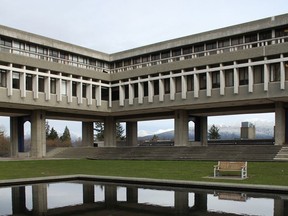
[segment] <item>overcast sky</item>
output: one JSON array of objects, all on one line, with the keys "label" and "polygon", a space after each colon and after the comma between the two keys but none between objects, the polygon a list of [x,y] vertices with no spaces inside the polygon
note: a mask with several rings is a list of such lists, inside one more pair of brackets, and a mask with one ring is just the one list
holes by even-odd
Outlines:
[{"label": "overcast sky", "polygon": [[[251,21],[272,16],[283,14],[288,12],[288,5],[287,0],[243,0],[239,1],[225,0],[142,0],[0,0],[0,24],[56,39],[108,53],[112,53],[175,38]],[[139,125],[139,131],[143,131],[143,133],[154,133],[151,123],[149,127]],[[168,130],[172,124],[162,121],[165,123],[158,123],[158,130]],[[273,114],[267,115],[259,115],[255,117],[269,120],[273,122]],[[1,118],[0,125],[7,127],[5,119]],[[75,127],[75,133],[81,131],[79,126]],[[224,120],[215,119],[216,123]],[[63,124],[57,123],[57,127]]]}]

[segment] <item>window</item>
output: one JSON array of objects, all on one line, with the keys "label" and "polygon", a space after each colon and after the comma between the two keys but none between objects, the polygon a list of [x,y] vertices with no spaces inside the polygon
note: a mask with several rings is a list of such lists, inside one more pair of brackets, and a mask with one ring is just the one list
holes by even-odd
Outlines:
[{"label": "window", "polygon": [[87,88],[86,84],[82,84],[82,97],[85,98],[87,97]]},{"label": "window", "polygon": [[161,59],[160,58],[160,53],[155,53],[157,54],[152,54],[151,56],[151,60],[154,61]]},{"label": "window", "polygon": [[204,44],[200,44],[202,45],[195,45],[194,50],[195,54],[197,52],[203,52],[204,50]]},{"label": "window", "polygon": [[67,80],[62,80],[61,87],[61,94],[65,96],[67,95]]},{"label": "window", "polygon": [[118,101],[119,99],[119,87],[112,87],[112,101]]},{"label": "window", "polygon": [[248,83],[248,68],[246,67],[244,68],[239,68],[239,85],[247,85]]},{"label": "window", "polygon": [[12,84],[14,89],[19,89],[20,87],[20,74],[17,72],[13,72],[12,79]]},{"label": "window", "polygon": [[32,75],[31,74],[27,74],[26,77],[26,90],[32,91]]},{"label": "window", "polygon": [[272,32],[270,29],[269,31],[261,32],[259,34],[259,40],[267,40],[272,38]]},{"label": "window", "polygon": [[182,88],[181,77],[176,77],[175,80],[176,87],[176,91],[177,93],[182,91]]},{"label": "window", "polygon": [[167,52],[162,52],[161,55],[161,59],[165,59],[170,57],[170,51],[165,51]]},{"label": "window", "polygon": [[187,78],[187,91],[194,91],[194,76],[192,75],[188,75]]},{"label": "window", "polygon": [[50,83],[50,93],[55,94],[56,94],[56,79],[55,78],[51,78]]},{"label": "window", "polygon": [[181,49],[176,49],[178,50],[173,50],[172,52],[172,56],[175,57],[176,56],[180,56],[181,54]]},{"label": "window", "polygon": [[219,88],[220,86],[220,72],[213,72],[212,75],[212,88]]},{"label": "window", "polygon": [[199,86],[200,84],[199,88],[200,86],[200,90],[206,89],[206,83],[207,85],[206,80],[206,73],[201,73],[203,74],[199,74],[199,83],[200,81]]},{"label": "window", "polygon": [[218,42],[218,46],[219,48],[226,47],[230,46],[230,39],[223,39],[225,40],[221,40]]},{"label": "window", "polygon": [[131,59],[128,59],[124,60],[124,66],[128,66],[131,65]]},{"label": "window", "polygon": [[191,54],[192,52],[192,47],[187,47],[183,48],[183,55]]},{"label": "window", "polygon": [[275,82],[280,81],[280,64],[278,63],[274,63],[276,64],[270,64],[270,80],[271,82]]},{"label": "window", "polygon": [[217,47],[217,43],[215,42],[211,42],[213,43],[207,43],[206,48],[206,50],[210,50],[218,48]]},{"label": "window", "polygon": [[145,63],[150,61],[150,56],[143,56],[142,58],[142,62]]},{"label": "window", "polygon": [[6,71],[4,70],[0,70],[0,87],[6,87],[7,80]]},{"label": "window", "polygon": [[234,74],[232,69],[228,70],[226,70],[225,73],[225,85],[226,87],[230,87],[234,86]]},{"label": "window", "polygon": [[44,85],[45,81],[44,83],[44,77],[43,76],[39,76],[38,79],[38,91],[40,92],[44,92],[45,84]]},{"label": "window", "polygon": [[169,94],[170,92],[170,79],[168,78],[169,79],[164,79],[164,90],[165,94]]},{"label": "window", "polygon": [[141,62],[141,57],[138,57],[133,59],[133,64],[140,64]]},{"label": "window", "polygon": [[254,72],[254,80],[255,84],[260,83],[264,83],[264,66],[262,65],[258,65],[260,66],[254,66],[253,70]]},{"label": "window", "polygon": [[72,84],[72,96],[75,96],[76,98],[77,94],[77,83],[73,81]]},{"label": "window", "polygon": [[231,42],[232,46],[236,45],[243,44],[243,36],[237,36],[239,37],[235,37],[231,39]]}]

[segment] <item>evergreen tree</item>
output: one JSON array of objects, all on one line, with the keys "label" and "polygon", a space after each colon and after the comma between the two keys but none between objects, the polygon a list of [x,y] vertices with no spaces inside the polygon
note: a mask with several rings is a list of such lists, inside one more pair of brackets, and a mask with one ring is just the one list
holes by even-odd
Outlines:
[{"label": "evergreen tree", "polygon": [[[94,130],[97,134],[96,135],[96,139],[99,141],[103,141],[104,139],[104,123],[102,122],[95,122],[94,125]],[[116,138],[117,140],[121,140],[125,139],[125,136],[123,136],[124,130],[122,126],[118,121],[116,124]]]},{"label": "evergreen tree", "polygon": [[45,138],[52,140],[59,139],[59,137],[57,131],[52,127],[50,132],[48,136]]},{"label": "evergreen tree", "polygon": [[64,130],[63,134],[60,138],[61,141],[64,142],[72,144],[71,143],[71,139],[70,132],[67,126],[66,126]]},{"label": "evergreen tree", "polygon": [[208,137],[210,140],[213,139],[220,139],[221,137],[219,133],[219,128],[213,124],[209,130],[208,133]]},{"label": "evergreen tree", "polygon": [[50,126],[48,121],[46,121],[45,124],[46,138],[47,139],[48,139],[50,132]]}]

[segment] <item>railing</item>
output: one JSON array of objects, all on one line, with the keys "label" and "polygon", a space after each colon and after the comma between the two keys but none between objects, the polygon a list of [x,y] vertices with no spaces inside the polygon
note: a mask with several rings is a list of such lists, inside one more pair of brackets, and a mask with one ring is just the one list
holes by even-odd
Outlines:
[{"label": "railing", "polygon": [[240,50],[251,49],[251,48],[267,46],[272,44],[276,44],[288,42],[288,36],[284,36],[286,37],[282,37],[265,40],[252,42],[250,43],[246,43],[235,45],[220,48],[207,50],[198,52],[196,52],[174,56],[167,58],[159,59],[142,63],[132,64],[132,65],[115,68],[110,70],[111,73],[116,73],[126,71],[143,68],[151,66],[160,65],[162,64],[174,62],[197,58],[200,57],[207,56],[229,52],[234,52]]},{"label": "railing", "polygon": [[53,62],[64,64],[80,68],[82,68],[90,70],[96,70],[94,71],[109,73],[109,69],[107,68],[80,62],[61,58],[52,56],[45,54],[38,53],[12,47],[8,47],[6,46],[0,45],[0,51],[3,52],[11,53],[20,55],[27,56],[33,58],[40,59],[48,61]]}]

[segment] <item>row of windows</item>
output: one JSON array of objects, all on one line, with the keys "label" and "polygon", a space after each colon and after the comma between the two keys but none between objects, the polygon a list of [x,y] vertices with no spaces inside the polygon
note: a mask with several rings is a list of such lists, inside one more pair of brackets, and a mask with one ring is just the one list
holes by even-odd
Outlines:
[{"label": "row of windows", "polygon": [[[276,82],[280,81],[280,63],[269,64],[269,72],[270,82]],[[253,66],[254,84],[264,83],[264,65]],[[224,70],[225,82],[225,87],[234,87],[234,69]],[[248,80],[248,67],[239,68],[239,85],[247,85],[249,81]],[[220,71],[216,71],[211,73],[212,88],[220,88]],[[207,74],[202,72],[199,76],[199,87],[201,91],[207,89]],[[12,84],[14,89],[20,89],[20,72],[13,72],[12,79]],[[0,70],[0,87],[7,87],[7,71],[3,70]],[[26,90],[32,91],[33,87],[33,75],[29,74],[26,74]],[[187,91],[194,91],[194,75],[187,75]],[[38,92],[45,92],[45,81],[43,76],[38,76]],[[50,94],[56,94],[56,90],[57,80],[54,78],[50,78]],[[170,91],[170,78],[163,79],[164,87],[164,93],[169,95]],[[62,80],[61,87],[61,95],[67,95],[68,89],[68,84],[67,80]],[[177,93],[182,91],[181,81],[181,77],[175,77],[175,89]],[[119,100],[119,87],[112,87],[112,100]],[[101,87],[102,100],[108,100],[109,90],[105,87]],[[154,90],[154,95],[159,95],[159,79],[154,81],[149,81],[153,83]],[[72,96],[77,96],[77,90],[79,87],[79,83],[72,81]],[[82,83],[82,97],[85,98],[87,97],[87,85]],[[148,96],[148,80],[147,82],[143,82],[144,96]],[[138,98],[138,84],[133,84],[134,93],[134,97]],[[96,95],[96,86],[92,84],[92,98],[95,99]],[[128,85],[124,85],[125,93],[125,98],[128,99],[128,95],[129,89]],[[288,79],[288,61],[285,65],[285,75],[287,81]]]},{"label": "row of windows", "polygon": [[30,57],[42,59],[65,64],[69,64],[75,66],[82,67],[90,69],[92,68],[109,69],[109,64],[107,62],[89,57],[83,56],[76,54],[58,50],[51,48],[46,47],[39,45],[28,43],[5,37],[0,36],[0,51],[12,52],[15,54],[25,55]]},{"label": "row of windows", "polygon": [[[235,36],[230,38],[226,38],[204,43],[194,44],[187,46],[164,51],[156,53],[147,54],[142,56],[139,56],[132,58],[121,60],[115,62],[111,64],[111,69],[115,69],[139,64],[161,60],[163,59],[164,61],[168,62],[167,59],[175,57],[179,57],[183,55],[188,55],[194,53],[199,53],[198,57],[204,56],[204,51],[210,51],[209,54],[217,54],[217,49],[226,47],[227,49],[232,46],[238,46],[237,49],[243,49],[242,45],[247,44],[251,44],[251,47],[255,47],[259,45],[255,42],[260,42],[268,39],[268,44],[272,44],[272,38],[288,37],[288,26],[285,27],[274,30],[268,30],[257,33],[252,33],[244,35]],[[285,38],[283,41],[288,42],[288,38]]]}]

